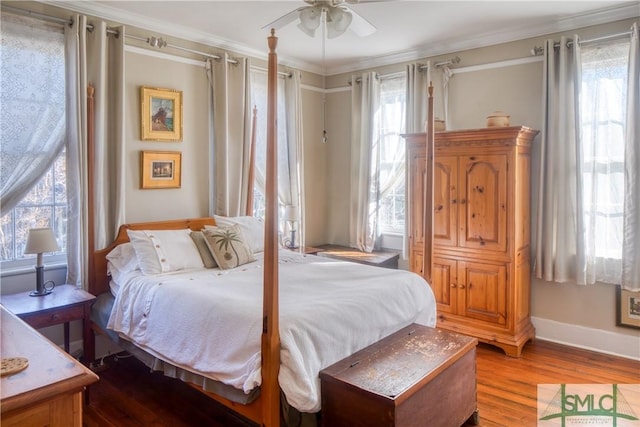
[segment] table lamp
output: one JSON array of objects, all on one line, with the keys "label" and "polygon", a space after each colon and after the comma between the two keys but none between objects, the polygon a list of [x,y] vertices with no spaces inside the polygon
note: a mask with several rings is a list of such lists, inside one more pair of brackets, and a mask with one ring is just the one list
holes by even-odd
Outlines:
[{"label": "table lamp", "polygon": [[59,250],[52,228],[32,228],[29,231],[24,254],[37,254],[36,271],[36,289],[30,293],[30,296],[43,296],[51,293],[52,288],[48,289],[45,288],[43,278],[43,253],[48,252],[54,252]]},{"label": "table lamp", "polygon": [[289,222],[291,237],[289,242],[287,246],[289,249],[293,249],[297,248],[295,241],[295,231],[296,233],[295,225],[298,219],[298,211],[296,206],[291,205],[287,205],[285,208],[284,219]]}]

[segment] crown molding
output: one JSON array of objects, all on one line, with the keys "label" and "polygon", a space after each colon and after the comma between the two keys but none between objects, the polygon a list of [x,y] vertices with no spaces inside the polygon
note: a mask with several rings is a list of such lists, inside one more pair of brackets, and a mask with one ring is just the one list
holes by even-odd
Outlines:
[{"label": "crown molding", "polygon": [[[258,50],[228,39],[215,37],[210,34],[177,24],[168,25],[165,21],[156,20],[142,15],[122,12],[122,10],[94,2],[84,0],[39,0],[38,2],[84,14],[94,16],[126,25],[130,25],[137,28],[198,43],[232,53],[248,56],[266,61],[268,57],[266,50]],[[279,65],[322,75],[322,68],[307,62],[279,55]]]},{"label": "crown molding", "polygon": [[[280,55],[279,60],[280,65],[318,74],[328,76],[416,60],[434,56],[449,54],[465,50],[473,49],[565,31],[637,17],[640,15],[637,0],[625,4],[546,22],[533,22],[529,25],[521,25],[480,34],[472,39],[465,39],[454,37],[435,43],[430,43],[416,49],[408,50],[371,58],[360,58],[344,66],[322,68],[315,64]],[[223,50],[264,60],[268,57],[267,53],[227,39],[215,37],[210,34],[177,24],[169,25],[163,21],[155,20],[138,14],[124,13],[120,10],[96,2],[76,0],[42,0],[38,2],[94,16],[145,30],[179,38]]]},{"label": "crown molding", "polygon": [[345,66],[328,68],[327,75],[334,75],[405,62],[467,50],[474,49],[566,31],[590,26],[603,24],[631,18],[640,17],[640,9],[635,1],[627,4],[619,5],[593,12],[585,13],[542,23],[536,22],[529,25],[513,27],[479,34],[472,39],[464,39],[453,37],[434,44],[425,45],[419,48],[390,54],[373,58],[363,58]]}]

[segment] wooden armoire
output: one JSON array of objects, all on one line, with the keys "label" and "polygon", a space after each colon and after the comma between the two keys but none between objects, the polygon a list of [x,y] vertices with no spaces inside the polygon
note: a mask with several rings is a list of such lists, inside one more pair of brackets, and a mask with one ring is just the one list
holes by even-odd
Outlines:
[{"label": "wooden armoire", "polygon": [[[477,337],[481,341],[495,345],[503,349],[507,355],[519,357],[526,342],[534,338],[535,331],[530,319],[530,153],[532,142],[538,131],[522,126],[513,126],[439,132],[435,132],[432,277],[430,284],[437,300],[437,327]],[[424,133],[405,135],[407,147],[409,246],[410,270],[422,274],[425,220],[424,211],[424,196],[426,153]]]}]

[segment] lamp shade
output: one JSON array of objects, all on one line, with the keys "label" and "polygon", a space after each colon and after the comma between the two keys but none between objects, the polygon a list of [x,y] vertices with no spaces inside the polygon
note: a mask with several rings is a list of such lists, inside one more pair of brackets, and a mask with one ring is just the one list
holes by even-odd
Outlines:
[{"label": "lamp shade", "polygon": [[297,221],[298,219],[298,211],[297,206],[291,205],[286,205],[285,208],[284,219],[287,221]]},{"label": "lamp shade", "polygon": [[54,252],[59,250],[59,248],[52,229],[50,228],[31,228],[29,232],[24,252],[24,254],[38,254],[48,252]]}]

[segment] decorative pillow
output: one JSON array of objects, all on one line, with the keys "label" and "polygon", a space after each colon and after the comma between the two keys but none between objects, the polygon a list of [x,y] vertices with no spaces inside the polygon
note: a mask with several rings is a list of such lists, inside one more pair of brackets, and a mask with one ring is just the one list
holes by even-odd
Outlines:
[{"label": "decorative pillow", "polygon": [[193,231],[189,234],[195,244],[199,252],[205,267],[206,268],[213,268],[217,267],[217,264],[206,242],[202,231]]},{"label": "decorative pillow", "polygon": [[[251,216],[245,216],[229,217],[214,215],[214,217],[217,226],[222,226],[224,227],[239,224],[245,237],[248,241],[252,249],[253,253],[256,253],[264,251],[264,223],[261,219]],[[205,229],[210,227],[212,226],[205,226]]]},{"label": "decorative pillow", "polygon": [[143,273],[147,275],[163,273],[192,268],[203,268],[203,262],[198,250],[190,236],[191,230],[187,229],[179,230],[127,230],[129,238],[134,248],[138,262]]},{"label": "decorative pillow", "polygon": [[249,262],[255,261],[251,247],[244,238],[241,227],[237,224],[226,227],[209,227],[203,231],[205,241],[218,265],[222,269],[227,269],[234,268]]}]

